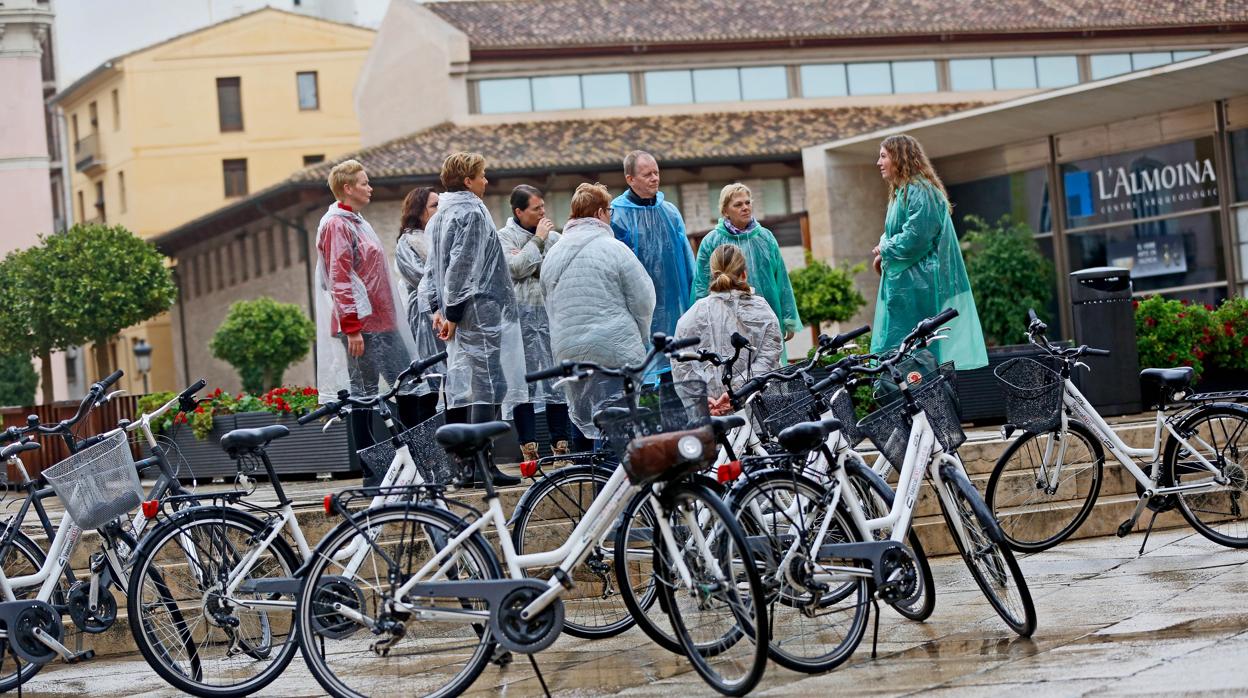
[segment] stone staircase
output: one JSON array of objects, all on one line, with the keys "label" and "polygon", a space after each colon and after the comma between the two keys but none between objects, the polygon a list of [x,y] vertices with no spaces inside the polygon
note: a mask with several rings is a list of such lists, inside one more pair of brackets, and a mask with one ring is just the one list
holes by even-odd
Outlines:
[{"label": "stone staircase", "polygon": [[[1092,513],[1074,536],[1078,538],[1113,535],[1121,522],[1129,516],[1136,502],[1134,480],[1114,461],[1106,466],[1099,498]],[[283,482],[288,494],[294,499],[299,523],[312,546],[340,521],[339,517],[325,515],[322,501],[326,494],[359,484],[358,479],[329,481]],[[924,483],[913,524],[930,556],[957,553],[930,485]],[[966,442],[959,451],[977,488],[983,493],[992,468],[1008,444],[996,432],[970,431]],[[95,635],[80,634],[67,617],[67,645],[73,649],[78,638],[82,638],[82,648],[93,648],[98,656],[136,652],[126,616],[125,599],[118,593],[119,619],[106,633]],[[1115,427],[1124,440],[1131,446],[1151,446],[1153,424],[1136,421],[1124,421]],[[98,539],[93,531],[85,532],[71,562],[80,578],[86,579],[89,555],[98,548]],[[499,490],[504,510],[511,513],[528,483]],[[481,509],[484,505],[479,491],[462,491],[452,496],[459,501]],[[1178,514],[1172,512],[1158,517],[1156,529],[1186,525]],[[251,500],[257,503],[276,501],[270,489],[262,482]],[[47,543],[37,526],[26,530],[45,550]],[[518,475],[518,465],[503,465],[503,471]],[[553,547],[563,542],[553,532],[548,543]],[[1146,512],[1136,529],[1146,528],[1150,513]],[[58,513],[50,512],[55,524]]]}]

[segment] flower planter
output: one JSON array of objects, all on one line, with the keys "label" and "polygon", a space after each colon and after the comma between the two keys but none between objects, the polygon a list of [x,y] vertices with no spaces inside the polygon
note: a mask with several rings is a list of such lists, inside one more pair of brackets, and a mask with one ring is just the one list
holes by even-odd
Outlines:
[{"label": "flower planter", "polygon": [[178,425],[166,436],[173,441],[181,455],[171,452],[170,457],[181,479],[232,478],[236,473],[236,462],[230,459],[220,445],[220,438],[233,429],[262,427],[281,423],[291,430],[290,435],[272,442],[266,451],[278,474],[313,475],[320,473],[353,472],[359,470],[358,460],[350,443],[349,431],[343,422],[334,423],[327,431],[321,432],[324,424],[320,421],[300,426],[293,417],[264,412],[249,412],[216,416],[208,439],[198,440],[187,425]]}]

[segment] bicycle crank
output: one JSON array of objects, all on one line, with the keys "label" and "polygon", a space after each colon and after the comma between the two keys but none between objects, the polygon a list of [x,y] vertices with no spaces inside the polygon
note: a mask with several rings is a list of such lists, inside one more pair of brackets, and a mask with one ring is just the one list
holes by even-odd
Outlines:
[{"label": "bicycle crank", "polygon": [[111,590],[106,588],[99,591],[95,608],[90,607],[90,587],[88,583],[78,580],[71,586],[67,596],[68,614],[76,626],[85,633],[96,634],[106,632],[117,620],[117,604]]}]

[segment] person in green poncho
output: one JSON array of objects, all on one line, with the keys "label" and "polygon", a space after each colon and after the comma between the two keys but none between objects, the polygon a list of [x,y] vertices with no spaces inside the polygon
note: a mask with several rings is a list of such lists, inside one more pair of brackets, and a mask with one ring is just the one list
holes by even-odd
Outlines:
[{"label": "person in green poncho", "polygon": [[[716,227],[705,236],[699,245],[695,267],[692,292],[695,300],[707,297],[710,280],[710,261],[713,251],[725,244],[734,244],[744,252],[749,283],[753,288],[753,292],[765,300],[779,320],[784,340],[790,339],[802,326],[789,277],[777,242],[773,234],[754,219],[752,208],[752,194],[749,188],[738,182],[723,187],[720,196],[721,217]],[[782,363],[787,363],[787,353],[782,346]]]},{"label": "person in green poncho", "polygon": [[873,326],[871,352],[881,352],[896,348],[917,323],[950,307],[957,309],[960,315],[948,324],[948,338],[934,343],[930,348],[940,362],[953,361],[958,371],[979,368],[988,364],[985,342],[950,212],[951,206],[945,189],[918,141],[906,134],[887,137],[881,144],[877,166],[891,190],[884,232],[873,251],[875,271],[882,275]]}]

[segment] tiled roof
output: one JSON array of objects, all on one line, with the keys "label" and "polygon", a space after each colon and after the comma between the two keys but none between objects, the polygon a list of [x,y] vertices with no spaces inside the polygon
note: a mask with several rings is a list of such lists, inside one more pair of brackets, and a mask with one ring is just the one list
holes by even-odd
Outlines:
[{"label": "tiled roof", "polygon": [[537,48],[573,45],[667,44],[812,39],[848,39],[881,37],[1179,28],[1191,28],[1248,23],[1248,0],[957,0],[907,0],[669,0],[476,0],[427,3],[423,5],[466,33],[473,49]]},{"label": "tiled roof", "polygon": [[[466,126],[442,125],[348,155],[363,162],[373,178],[437,174],[446,155],[464,149],[484,154],[490,171],[570,170],[618,167],[624,154],[634,149],[646,149],[662,162],[690,164],[755,160],[769,158],[796,158],[806,146],[978,106],[970,103],[908,105],[670,115],[605,119],[586,119]],[[295,181],[323,181],[333,162],[301,170],[291,177]]]}]

